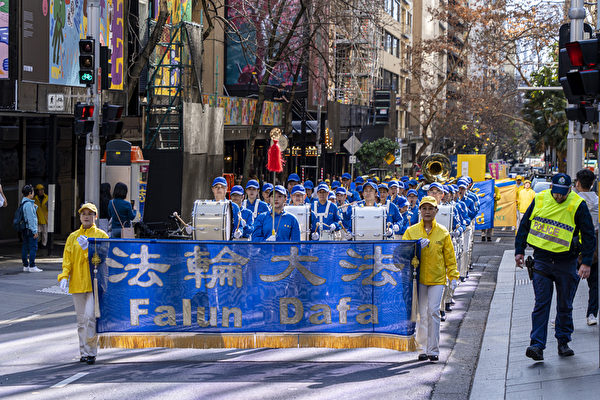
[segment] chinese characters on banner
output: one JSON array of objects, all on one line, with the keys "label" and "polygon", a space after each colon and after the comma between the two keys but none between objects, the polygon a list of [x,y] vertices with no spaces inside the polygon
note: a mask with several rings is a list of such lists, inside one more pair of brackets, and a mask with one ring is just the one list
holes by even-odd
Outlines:
[{"label": "chinese characters on banner", "polygon": [[91,240],[90,257],[97,251],[102,261],[99,267],[99,301],[101,313],[97,326],[98,333],[133,332],[241,333],[250,332],[277,333],[374,333],[409,336],[414,334],[414,322],[410,321],[412,294],[412,259],[415,255],[415,241],[365,242],[263,243],[237,242],[156,241]]}]

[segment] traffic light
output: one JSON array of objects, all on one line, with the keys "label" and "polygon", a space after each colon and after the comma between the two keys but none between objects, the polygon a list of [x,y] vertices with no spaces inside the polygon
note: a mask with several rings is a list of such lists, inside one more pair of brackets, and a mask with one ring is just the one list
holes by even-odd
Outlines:
[{"label": "traffic light", "polygon": [[111,50],[106,46],[100,46],[100,57],[101,79],[101,90],[109,90],[112,82],[111,79],[111,70],[112,66],[111,61]]},{"label": "traffic light", "polygon": [[88,134],[92,132],[94,125],[93,115],[94,113],[94,107],[92,104],[78,103],[75,105],[74,118],[75,116],[74,127],[74,131],[75,135],[79,136],[83,136]]},{"label": "traffic light", "polygon": [[[566,76],[559,78],[569,102],[577,103],[577,96],[594,99],[600,97],[600,63],[599,42],[597,37],[590,39],[566,43],[565,48],[561,50],[562,56],[559,52],[559,74],[566,72]],[[568,57],[568,66],[566,65],[567,59],[564,55],[565,49]]]},{"label": "traffic light", "polygon": [[80,84],[84,84],[91,87],[95,82],[95,40],[88,38],[86,39],[81,39],[79,42],[79,53],[80,51],[79,60],[79,80]]},{"label": "traffic light", "polygon": [[597,107],[587,102],[582,102],[575,105],[570,105],[565,109],[566,115],[568,120],[573,121],[577,121],[583,124],[588,123],[598,123],[598,112]]},{"label": "traffic light", "polygon": [[104,103],[102,110],[102,119],[101,136],[108,138],[114,137],[116,135],[120,135],[122,131],[123,127],[123,121],[121,121],[121,118],[123,110],[123,106],[108,104],[110,103]]}]

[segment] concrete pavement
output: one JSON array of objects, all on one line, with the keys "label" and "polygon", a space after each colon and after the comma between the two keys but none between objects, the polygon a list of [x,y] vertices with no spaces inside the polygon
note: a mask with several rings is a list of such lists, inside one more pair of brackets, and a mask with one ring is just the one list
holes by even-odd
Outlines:
[{"label": "concrete pavement", "polygon": [[[529,335],[531,328],[531,313],[534,303],[533,287],[528,277],[527,271],[515,268],[514,257],[514,250],[506,250],[503,256],[498,273],[496,288],[490,308],[470,398],[474,400],[505,399],[525,400],[532,399],[596,399],[600,390],[599,331],[598,325],[589,327],[586,323],[586,313],[588,294],[587,282],[581,281],[573,305],[574,331],[570,345],[576,356],[563,358],[557,355],[557,345],[551,321],[548,331],[548,341],[543,362],[535,362],[525,356],[525,351],[529,344]],[[556,300],[554,295],[550,321],[554,320],[556,313]]]}]

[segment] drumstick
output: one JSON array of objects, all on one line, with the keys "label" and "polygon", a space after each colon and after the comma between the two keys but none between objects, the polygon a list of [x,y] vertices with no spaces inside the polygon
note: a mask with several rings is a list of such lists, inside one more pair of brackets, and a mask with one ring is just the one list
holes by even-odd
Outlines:
[{"label": "drumstick", "polygon": [[176,211],[174,212],[173,213],[173,217],[175,217],[178,221],[184,225],[184,227],[190,226],[184,221],[183,221]]}]

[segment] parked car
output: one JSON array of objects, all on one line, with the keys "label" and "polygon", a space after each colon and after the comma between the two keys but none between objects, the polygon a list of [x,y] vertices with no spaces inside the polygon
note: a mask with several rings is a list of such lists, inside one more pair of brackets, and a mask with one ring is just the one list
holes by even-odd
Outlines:
[{"label": "parked car", "polygon": [[538,193],[544,190],[549,189],[550,189],[551,185],[551,182],[543,181],[537,181],[533,187],[534,192]]},{"label": "parked car", "polygon": [[510,173],[515,173],[519,175],[527,176],[531,174],[531,168],[529,165],[521,163],[517,163],[510,169]]}]

